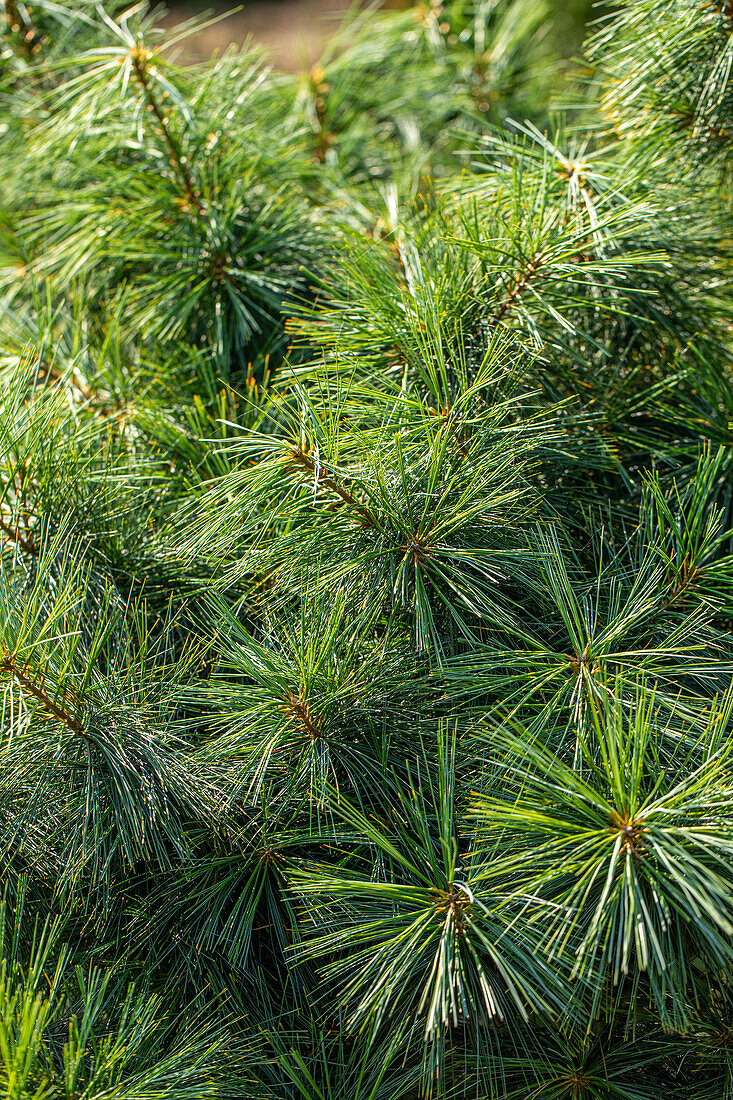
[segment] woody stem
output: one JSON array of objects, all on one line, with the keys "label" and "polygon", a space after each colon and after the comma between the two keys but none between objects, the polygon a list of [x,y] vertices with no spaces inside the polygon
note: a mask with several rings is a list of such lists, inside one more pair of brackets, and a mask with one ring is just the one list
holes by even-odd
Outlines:
[{"label": "woody stem", "polygon": [[58,704],[22,670],[18,668],[13,658],[9,656],[4,658],[0,667],[3,671],[10,672],[20,685],[24,692],[36,700],[42,707],[74,733],[83,735],[84,731],[82,726],[78,719]]},{"label": "woody stem", "polygon": [[183,191],[190,206],[201,215],[203,211],[203,202],[196,188],[193,177],[180,145],[170,130],[169,117],[164,113],[157,100],[150,85],[149,75],[139,51],[133,51],[132,56],[133,71],[144,93],[149,106],[155,116],[169,151],[170,164],[178,176]]},{"label": "woody stem", "polygon": [[[366,526],[378,526],[375,519],[369,510],[362,505],[346,488],[333,478],[327,475],[319,478],[321,485],[333,492],[345,503],[354,509],[360,516]],[[316,464],[312,458],[300,450],[294,450],[293,455],[294,461],[312,473],[316,473]]]},{"label": "woody stem", "polygon": [[25,536],[16,528],[12,527],[0,518],[0,530],[6,537],[19,546],[25,552],[33,556],[38,556],[38,551],[30,537]]},{"label": "woody stem", "polygon": [[509,288],[505,299],[499,307],[494,318],[494,322],[500,322],[504,317],[508,310],[536,275],[540,265],[540,261],[539,257],[533,257],[529,264],[518,273],[513,283]]}]

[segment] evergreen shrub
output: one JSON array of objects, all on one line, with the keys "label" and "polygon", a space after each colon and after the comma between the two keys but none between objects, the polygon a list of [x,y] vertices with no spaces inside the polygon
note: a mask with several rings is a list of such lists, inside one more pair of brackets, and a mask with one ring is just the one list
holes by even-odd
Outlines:
[{"label": "evergreen shrub", "polygon": [[575,68],[557,58],[544,0],[456,0],[352,17],[310,73],[282,75],[252,45],[190,68],[174,55],[195,22],[166,37],[144,2],[126,10],[115,0],[6,0],[0,7],[0,868],[0,1091],[9,1100],[418,1100],[722,1100],[733,1097],[733,392],[730,327],[733,5],[727,0],[622,0],[597,23]]}]

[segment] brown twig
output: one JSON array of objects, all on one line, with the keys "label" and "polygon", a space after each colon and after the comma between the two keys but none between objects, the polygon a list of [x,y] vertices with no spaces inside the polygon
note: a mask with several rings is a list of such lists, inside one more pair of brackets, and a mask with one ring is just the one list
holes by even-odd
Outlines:
[{"label": "brown twig", "polygon": [[666,611],[676,604],[701,578],[701,571],[698,567],[690,565],[689,557],[685,555],[667,596],[662,602],[659,608],[660,611]]},{"label": "brown twig", "polygon": [[471,912],[472,906],[471,897],[465,890],[451,886],[447,891],[432,887],[431,892],[439,895],[434,903],[435,916],[442,923],[449,917],[452,922],[457,936],[461,938],[465,935],[467,918]]},{"label": "brown twig", "polygon": [[81,394],[84,400],[91,401],[93,395],[89,387],[82,381],[79,378],[75,372],[64,379],[63,375],[55,366],[47,364],[41,361],[38,368],[39,378],[56,383],[70,382]]},{"label": "brown twig", "polygon": [[328,475],[322,476],[316,466],[315,460],[299,448],[290,452],[291,462],[305,469],[310,473],[317,474],[319,484],[336,494],[342,501],[350,506],[362,519],[364,526],[373,527],[378,525],[374,517],[368,509],[363,505],[342,485],[334,478]]},{"label": "brown twig", "polygon": [[203,213],[204,205],[179,143],[174,137],[170,129],[170,117],[164,113],[152,91],[146,64],[151,55],[148,50],[140,46],[131,51],[132,66],[136,78],[144,93],[149,106],[158,121],[160,130],[169,150],[169,161],[173,169],[177,174],[188,204],[199,214]]},{"label": "brown twig", "polygon": [[590,653],[590,643],[587,643],[581,655],[568,653],[564,653],[563,656],[567,661],[568,665],[568,669],[573,675],[578,680],[585,669],[591,676],[597,672],[599,667],[597,659]]},{"label": "brown twig", "polygon": [[512,284],[509,288],[504,302],[500,305],[494,317],[494,324],[502,320],[509,309],[520,296],[522,292],[537,275],[541,262],[541,256],[534,256],[526,266],[522,265]]},{"label": "brown twig", "polygon": [[335,136],[326,126],[326,116],[327,112],[326,95],[331,88],[325,78],[325,71],[319,66],[315,66],[310,71],[309,78],[313,100],[317,126],[316,137],[315,160],[319,163],[323,161],[328,150],[335,141]]},{"label": "brown twig", "polygon": [[22,670],[18,668],[13,655],[6,655],[0,663],[0,670],[10,673],[17,681],[25,693],[29,695],[54,717],[75,734],[84,735],[84,730],[80,721],[73,715],[57,703]]},{"label": "brown twig", "polygon": [[299,732],[313,740],[320,738],[320,719],[311,712],[309,700],[301,692],[296,696],[289,692],[287,698],[281,709],[287,716],[293,720]]},{"label": "brown twig", "polygon": [[14,528],[0,518],[0,531],[12,542],[16,544],[25,552],[35,557],[38,557],[38,550],[29,534],[24,535],[16,528]]},{"label": "brown twig", "polygon": [[635,819],[627,814],[620,814],[615,811],[612,816],[614,824],[610,828],[611,834],[621,834],[621,850],[635,859],[640,859],[648,852],[643,838],[648,829],[644,826],[642,819]]}]

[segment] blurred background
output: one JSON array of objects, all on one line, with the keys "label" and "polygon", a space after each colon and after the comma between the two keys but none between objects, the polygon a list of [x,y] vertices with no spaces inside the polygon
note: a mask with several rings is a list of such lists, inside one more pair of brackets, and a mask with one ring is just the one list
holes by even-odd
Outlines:
[{"label": "blurred background", "polygon": [[[234,2],[214,3],[186,0],[180,3],[170,2],[160,23],[172,29],[192,17],[210,13],[216,20],[186,40],[181,47],[180,60],[192,62],[207,60],[214,52],[221,52],[232,44],[240,45],[249,38],[266,47],[278,68],[293,71],[309,67],[318,59],[324,46],[349,11],[356,7],[351,0],[246,0],[236,11]],[[582,41],[585,24],[591,16],[592,0],[548,0],[550,32],[555,41],[555,48],[560,57],[570,57],[577,51]],[[411,6],[411,0],[386,0],[368,7],[401,9]]]}]

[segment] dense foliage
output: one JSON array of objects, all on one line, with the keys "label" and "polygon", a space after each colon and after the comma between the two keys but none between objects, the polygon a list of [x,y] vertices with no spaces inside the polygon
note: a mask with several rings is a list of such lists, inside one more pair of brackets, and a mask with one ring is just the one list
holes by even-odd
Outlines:
[{"label": "dense foliage", "polygon": [[563,116],[549,106],[560,79],[543,0],[465,0],[352,19],[318,66],[297,78],[273,72],[255,49],[184,68],[143,4],[4,0],[0,65],[0,856],[1,862],[0,1085],[7,1100],[200,1100],[415,1100],[419,1097],[512,1100],[721,1100],[733,1097],[733,397],[730,327],[730,172],[733,167],[733,8],[727,0],[625,0],[595,28],[582,65],[562,79]]}]

